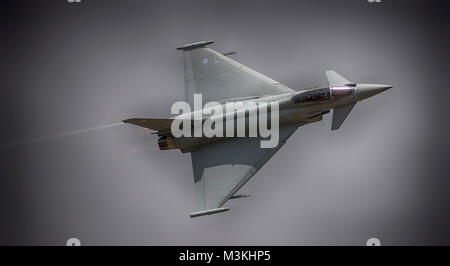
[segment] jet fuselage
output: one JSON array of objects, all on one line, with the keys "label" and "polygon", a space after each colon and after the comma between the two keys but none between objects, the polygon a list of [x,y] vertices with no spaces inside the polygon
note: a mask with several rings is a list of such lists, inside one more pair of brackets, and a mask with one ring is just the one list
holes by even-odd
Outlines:
[{"label": "jet fuselage", "polygon": [[[219,102],[225,111],[226,102],[241,102],[245,104],[251,102],[258,104],[262,102],[268,103],[273,102],[277,102],[279,107],[279,125],[280,127],[295,123],[300,123],[303,125],[315,122],[321,121],[323,115],[329,113],[331,109],[355,103],[380,93],[392,87],[391,85],[373,84],[361,84],[352,83],[341,86],[333,86],[317,87],[291,93],[285,93],[274,95],[270,95],[255,97],[247,97],[230,99]],[[175,138],[172,136],[162,136],[159,140],[160,147],[164,149],[169,149],[178,148],[183,152],[190,152],[203,145],[234,138],[220,137],[213,137],[209,138],[205,136],[199,137],[185,137]],[[197,116],[201,113],[202,120],[209,118],[215,114],[207,108],[203,108],[192,112],[186,113],[173,117],[175,119],[190,119],[194,121]],[[229,119],[235,119],[238,111],[245,112],[246,128],[250,126],[250,112],[238,109],[231,112],[224,111],[218,119],[224,121],[224,131],[226,131],[225,121]],[[259,112],[256,112],[256,119],[252,121],[258,121]],[[267,116],[270,124],[270,108]],[[192,127],[203,126],[200,122]],[[235,132],[237,127],[234,127]]]}]

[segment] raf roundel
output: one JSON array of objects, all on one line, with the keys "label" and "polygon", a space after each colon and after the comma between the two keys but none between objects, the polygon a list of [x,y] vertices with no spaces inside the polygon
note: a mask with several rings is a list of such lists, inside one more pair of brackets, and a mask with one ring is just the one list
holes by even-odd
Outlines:
[{"label": "raf roundel", "polygon": [[208,59],[206,57],[202,59],[203,64],[207,64],[208,63]]}]

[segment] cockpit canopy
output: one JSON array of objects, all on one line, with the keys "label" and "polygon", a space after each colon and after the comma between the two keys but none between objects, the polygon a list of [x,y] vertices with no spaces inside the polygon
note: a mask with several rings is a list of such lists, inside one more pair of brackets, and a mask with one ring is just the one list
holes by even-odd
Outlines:
[{"label": "cockpit canopy", "polygon": [[295,104],[324,103],[333,100],[338,100],[353,93],[356,87],[356,83],[351,83],[341,86],[331,86],[308,89],[292,97],[291,101]]},{"label": "cockpit canopy", "polygon": [[330,92],[329,87],[324,87],[326,88],[317,88],[305,90],[305,91],[293,97],[292,97],[291,101],[295,104],[299,104],[316,103],[325,102],[330,100]]}]

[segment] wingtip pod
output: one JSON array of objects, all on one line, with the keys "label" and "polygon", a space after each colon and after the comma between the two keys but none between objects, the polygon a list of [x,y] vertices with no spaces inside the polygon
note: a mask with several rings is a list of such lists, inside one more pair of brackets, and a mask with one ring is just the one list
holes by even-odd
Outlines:
[{"label": "wingtip pod", "polygon": [[193,50],[198,48],[202,48],[203,47],[214,43],[214,41],[212,40],[209,40],[205,41],[201,41],[188,44],[175,48],[178,50],[186,51],[187,50]]},{"label": "wingtip pod", "polygon": [[196,212],[190,214],[190,217],[193,218],[201,216],[214,214],[227,211],[230,209],[225,207],[223,208],[219,208],[207,210]]}]

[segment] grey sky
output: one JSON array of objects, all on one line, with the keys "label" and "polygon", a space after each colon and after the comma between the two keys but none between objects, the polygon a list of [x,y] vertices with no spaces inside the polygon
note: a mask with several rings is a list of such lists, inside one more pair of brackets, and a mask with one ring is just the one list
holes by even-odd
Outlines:
[{"label": "grey sky", "polygon": [[450,244],[449,186],[447,162],[449,146],[446,107],[449,98],[448,75],[448,2],[442,1],[393,1],[371,4],[363,0],[333,1],[126,1],[84,0],[80,4],[56,1],[5,1],[1,3],[1,82],[0,113],[1,117],[0,146],[32,138],[40,138],[116,123],[128,117],[168,117],[172,103],[184,99],[183,57],[176,47],[193,41],[213,39],[217,42],[211,48],[221,51],[238,50],[232,58],[296,90],[327,83],[324,71],[332,69],[355,82],[394,84],[394,89],[357,104],[339,131],[330,132],[330,115],[321,122],[300,128],[280,151],[241,191],[253,196],[229,202],[230,212],[192,220],[188,215],[196,208],[190,155],[174,151],[158,151],[155,137],[139,127],[123,125],[68,136],[1,148],[0,210],[2,214],[0,233],[0,244],[64,244],[69,237],[78,237],[83,244],[170,245],[296,245],[364,244],[369,237],[378,237],[383,244]]}]

